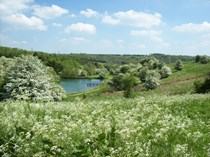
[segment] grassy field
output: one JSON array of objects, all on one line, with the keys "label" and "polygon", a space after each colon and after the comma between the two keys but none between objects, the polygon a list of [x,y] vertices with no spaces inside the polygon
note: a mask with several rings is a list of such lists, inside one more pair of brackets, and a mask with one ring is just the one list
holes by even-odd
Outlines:
[{"label": "grassy field", "polygon": [[146,91],[141,89],[136,93],[136,97],[131,99],[125,99],[122,92],[103,92],[109,90],[106,83],[99,87],[85,93],[80,93],[67,96],[63,102],[45,103],[14,102],[10,101],[0,103],[0,156],[31,156],[38,157],[55,156],[86,157],[90,156],[95,157],[105,156],[116,157],[178,157],[206,157],[210,156],[210,94],[193,94],[193,84],[195,80],[203,79],[210,70],[210,64],[189,63],[184,63],[184,69],[177,72],[173,70],[173,74],[168,78],[161,80],[160,85],[157,89]]},{"label": "grassy field", "polygon": [[205,77],[210,71],[210,63],[206,64],[202,64],[193,62],[186,62],[182,64],[184,64],[184,67],[182,71],[176,71],[173,69],[174,65],[174,64],[169,65],[171,68],[173,72],[171,76],[167,78],[160,81],[160,85],[159,88],[158,88],[153,91],[145,92],[147,94],[151,93],[155,94],[168,95],[180,94],[193,93],[194,91],[194,82],[197,80],[203,80]]},{"label": "grassy field", "polygon": [[206,157],[210,155],[210,150],[209,146],[210,140],[209,136],[210,110],[210,94],[202,95],[186,95],[180,96],[175,96],[137,97],[133,99],[112,99],[91,101],[87,101],[79,99],[73,102],[49,103],[44,104],[20,102],[9,102],[0,104],[0,140],[1,144],[0,149],[0,155],[4,156],[8,155],[13,156],[98,156],[144,156],[157,156],[176,157],[187,156],[192,157],[197,156],[202,157]]}]

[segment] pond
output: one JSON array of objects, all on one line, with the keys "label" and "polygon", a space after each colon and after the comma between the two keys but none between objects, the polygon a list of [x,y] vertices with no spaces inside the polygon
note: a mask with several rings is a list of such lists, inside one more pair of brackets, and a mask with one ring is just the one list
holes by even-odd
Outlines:
[{"label": "pond", "polygon": [[102,80],[98,79],[62,79],[60,84],[64,89],[66,92],[67,93],[72,93],[81,92],[92,89],[98,86],[102,83]]}]

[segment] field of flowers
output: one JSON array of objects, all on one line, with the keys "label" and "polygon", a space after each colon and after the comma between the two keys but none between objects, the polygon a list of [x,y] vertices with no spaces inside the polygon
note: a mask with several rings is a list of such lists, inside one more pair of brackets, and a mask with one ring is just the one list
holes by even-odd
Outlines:
[{"label": "field of flowers", "polygon": [[97,157],[101,156],[124,157],[146,156],[151,157],[151,156],[158,157],[162,156],[169,157],[205,157],[210,156],[210,94],[202,95],[189,95],[180,96],[140,97],[132,99],[117,98],[113,100],[110,99],[90,101],[78,99],[73,102],[47,103],[5,102],[0,103],[0,156],[32,156],[36,157],[49,156],[67,156],[71,157],[84,156],[90,156]]}]

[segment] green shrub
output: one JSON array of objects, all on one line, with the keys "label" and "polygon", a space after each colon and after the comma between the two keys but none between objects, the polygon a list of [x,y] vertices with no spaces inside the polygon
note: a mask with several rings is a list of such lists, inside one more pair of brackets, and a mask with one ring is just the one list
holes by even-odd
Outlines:
[{"label": "green shrub", "polygon": [[206,93],[210,92],[210,77],[207,78],[203,81],[198,81],[194,82],[195,92],[198,93]]},{"label": "green shrub", "polygon": [[159,84],[160,75],[157,71],[153,70],[152,71],[148,71],[150,72],[146,75],[145,83],[144,81],[144,87],[148,89],[155,89]]},{"label": "green shrub", "polygon": [[10,59],[3,56],[4,57],[0,57],[0,100],[4,99],[3,98],[3,87],[5,80],[6,71],[9,69],[12,64],[14,59]]},{"label": "green shrub", "polygon": [[128,65],[125,65],[120,68],[121,73],[125,74],[125,73],[129,72],[130,68]]},{"label": "green shrub", "polygon": [[160,62],[158,65],[158,69],[160,69],[165,66],[166,66],[164,62]]},{"label": "green shrub", "polygon": [[148,77],[147,76],[145,83],[144,82],[144,87],[148,89],[154,89],[159,85],[158,81],[159,83],[159,79],[154,77],[150,77],[152,76]]},{"label": "green shrub", "polygon": [[83,76],[87,77],[86,76],[88,75],[86,71],[84,70],[82,70],[80,75]]},{"label": "green shrub", "polygon": [[97,78],[101,79],[105,79],[105,73],[101,72],[100,74],[99,72],[99,77]]},{"label": "green shrub", "polygon": [[43,65],[41,61],[37,58],[32,56],[22,56],[14,60],[14,64],[7,70],[5,78],[5,83],[3,89],[3,98],[6,99],[22,100],[37,101],[48,101],[61,100],[63,96],[64,93],[62,88],[57,85],[54,78],[52,78],[52,73],[49,68]]},{"label": "green shrub", "polygon": [[178,70],[178,71],[183,69],[183,65],[181,60],[178,60],[175,65],[175,69]]},{"label": "green shrub", "polygon": [[170,67],[164,66],[163,66],[160,71],[161,78],[165,78],[169,77],[172,73]]},{"label": "green shrub", "polygon": [[146,77],[149,72],[148,68],[145,67],[141,69],[139,73],[139,77],[142,82],[145,82],[146,81]]},{"label": "green shrub", "polygon": [[111,85],[115,90],[123,90],[124,88],[124,81],[125,75],[121,73],[120,74],[113,77]]},{"label": "green shrub", "polygon": [[140,83],[138,78],[134,76],[130,75],[126,75],[124,79],[124,97],[129,98],[133,98],[135,94],[134,91],[134,89],[133,89],[135,85],[138,85],[136,84]]},{"label": "green shrub", "polygon": [[196,55],[195,60],[195,62],[200,62],[201,55],[200,57],[200,55]]},{"label": "green shrub", "polygon": [[200,63],[205,64],[207,64],[209,61],[209,57],[207,56],[201,56],[200,59]]}]

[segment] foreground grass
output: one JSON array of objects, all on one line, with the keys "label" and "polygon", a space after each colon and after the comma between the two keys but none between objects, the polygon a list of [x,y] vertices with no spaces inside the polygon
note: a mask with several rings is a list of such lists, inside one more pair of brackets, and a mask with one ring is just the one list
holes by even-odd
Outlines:
[{"label": "foreground grass", "polygon": [[192,157],[197,156],[202,157],[206,157],[210,155],[210,140],[209,135],[210,125],[210,94],[204,95],[194,95],[151,97],[139,97],[132,99],[125,99],[121,98],[115,99],[94,100],[90,101],[78,99],[73,102],[49,103],[5,102],[7,103],[0,103],[0,156],[76,156],[114,156],[119,157],[132,156],[157,156],[174,157],[187,156]]}]

